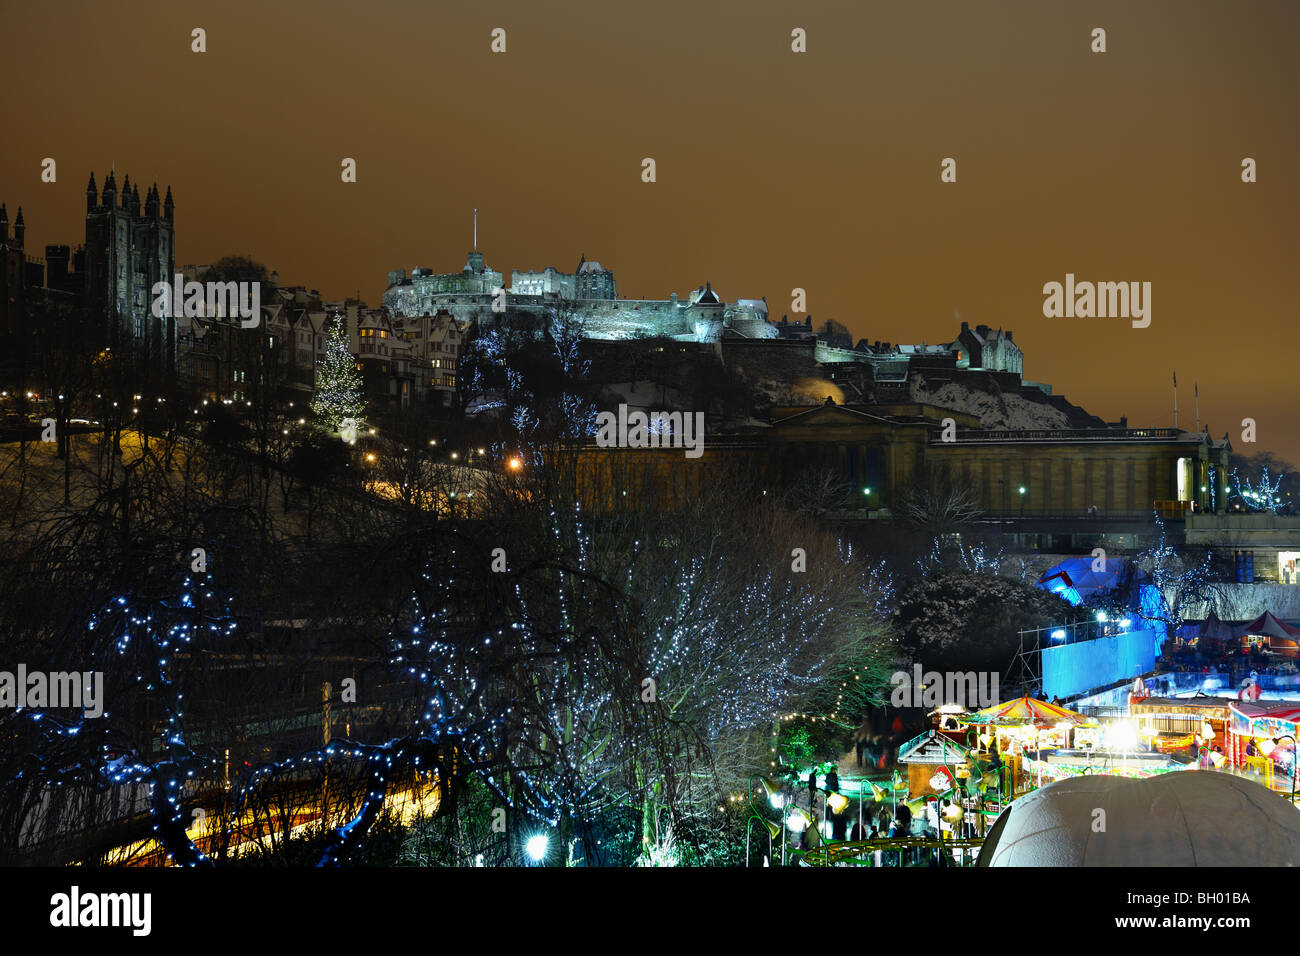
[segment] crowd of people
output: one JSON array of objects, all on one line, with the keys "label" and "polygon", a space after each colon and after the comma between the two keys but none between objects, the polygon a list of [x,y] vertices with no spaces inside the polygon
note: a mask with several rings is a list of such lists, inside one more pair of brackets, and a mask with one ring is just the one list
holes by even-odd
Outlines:
[{"label": "crowd of people", "polygon": [[1225,673],[1234,684],[1245,673],[1255,671],[1263,675],[1285,675],[1297,673],[1295,661],[1265,651],[1257,644],[1245,650],[1237,650],[1229,645],[1206,642],[1190,645],[1166,642],[1157,661],[1157,670],[1185,673]]}]

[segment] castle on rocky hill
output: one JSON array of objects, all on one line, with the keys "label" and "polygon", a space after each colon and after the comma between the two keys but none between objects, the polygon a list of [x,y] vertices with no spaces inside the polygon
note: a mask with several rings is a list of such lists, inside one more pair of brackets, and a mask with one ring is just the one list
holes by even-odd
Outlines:
[{"label": "castle on rocky hill", "polygon": [[682,299],[674,292],[666,299],[619,299],[613,272],[582,256],[573,274],[561,272],[552,267],[536,272],[513,271],[509,290],[504,287],[502,273],[485,265],[484,256],[475,246],[461,272],[441,274],[426,268],[390,271],[382,303],[393,317],[429,315],[448,311],[464,326],[471,322],[485,327],[505,322],[545,329],[558,320],[575,329],[584,339],[625,340],[665,337],[680,341],[710,343],[719,341],[724,335],[768,340],[779,337],[777,327],[768,321],[766,299],[742,299],[726,303],[708,282]]}]

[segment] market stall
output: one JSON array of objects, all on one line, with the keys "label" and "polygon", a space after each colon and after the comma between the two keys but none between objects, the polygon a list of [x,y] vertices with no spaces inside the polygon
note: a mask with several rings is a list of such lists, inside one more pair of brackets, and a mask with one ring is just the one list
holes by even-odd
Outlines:
[{"label": "market stall", "polygon": [[1211,750],[1217,745],[1221,750],[1225,744],[1231,699],[1222,697],[1200,696],[1185,698],[1157,697],[1130,700],[1129,713],[1135,725],[1139,743],[1146,749],[1161,753],[1195,753],[1197,748],[1203,746]]},{"label": "market stall", "polygon": [[1012,772],[1011,789],[1017,793],[1024,783],[1024,767],[1033,766],[1035,779],[1041,784],[1043,765],[1041,761],[1042,751],[1069,748],[1072,732],[1080,727],[1095,726],[1096,720],[1058,705],[1025,696],[957,718],[962,722],[978,728],[977,740],[981,752],[996,752],[1004,756]]},{"label": "market stall", "polygon": [[1297,726],[1300,722],[1300,709],[1293,703],[1231,701],[1229,707],[1230,711],[1227,756],[1233,766],[1259,770],[1271,778],[1274,765],[1281,764],[1289,779],[1294,771]]},{"label": "market stall", "polygon": [[898,752],[897,763],[907,770],[907,791],[911,798],[947,793],[956,786],[959,772],[967,764],[969,749],[952,740],[950,736],[932,728],[906,744]]},{"label": "market stall", "polygon": [[1246,648],[1257,646],[1264,650],[1287,657],[1295,657],[1300,640],[1300,628],[1293,627],[1281,621],[1268,611],[1246,626],[1241,633],[1241,647]]}]

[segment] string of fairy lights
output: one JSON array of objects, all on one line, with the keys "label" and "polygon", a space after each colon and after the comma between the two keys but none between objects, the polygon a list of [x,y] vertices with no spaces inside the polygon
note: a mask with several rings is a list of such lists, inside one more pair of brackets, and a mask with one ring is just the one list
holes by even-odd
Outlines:
[{"label": "string of fairy lights", "polygon": [[[360,801],[346,822],[329,832],[319,862],[333,866],[352,858],[399,774],[447,772],[446,754],[453,753],[460,773],[476,772],[506,806],[544,826],[557,827],[562,818],[592,815],[629,797],[616,782],[621,767],[636,766],[643,777],[630,796],[645,795],[669,777],[680,776],[687,800],[691,795],[690,750],[679,728],[693,725],[709,736],[771,720],[774,705],[824,683],[831,672],[812,650],[829,628],[844,627],[847,614],[827,594],[755,562],[735,568],[747,576],[738,588],[700,556],[663,556],[636,538],[627,553],[619,601],[636,592],[646,599],[637,608],[645,630],[621,635],[657,683],[663,710],[651,712],[630,695],[642,681],[585,636],[591,626],[615,626],[597,583],[608,580],[609,558],[575,506],[567,521],[550,512],[551,546],[570,563],[555,562],[547,587],[519,576],[509,582],[495,625],[484,630],[461,610],[458,577],[479,555],[451,547],[420,573],[421,588],[412,591],[405,623],[388,634],[387,664],[417,687],[422,703],[407,734],[372,744],[343,739],[236,771],[224,833],[227,848],[237,837],[240,814],[264,785],[345,760],[354,762],[366,781]],[[218,597],[211,574],[185,576],[176,598],[140,605],[123,594],[87,622],[90,632],[106,636],[120,665],[117,676],[135,683],[162,707],[157,754],[121,753],[105,738],[96,771],[109,786],[148,788],[154,835],[170,863],[189,867],[213,863],[187,832],[194,786],[219,775],[223,761],[193,744],[185,691],[175,671],[177,658],[216,649],[239,632],[229,595]],[[497,654],[525,665],[538,700],[503,700],[484,677]],[[29,712],[48,739],[109,732],[110,722],[54,720]],[[850,682],[843,680],[830,713],[783,712],[782,719],[838,720]],[[87,768],[54,768],[61,748],[49,747],[51,765],[32,770],[55,782]],[[882,582],[868,575],[858,582],[864,593],[880,599]],[[716,807],[714,794],[700,794],[698,805]],[[854,573],[849,552],[842,573]]]}]

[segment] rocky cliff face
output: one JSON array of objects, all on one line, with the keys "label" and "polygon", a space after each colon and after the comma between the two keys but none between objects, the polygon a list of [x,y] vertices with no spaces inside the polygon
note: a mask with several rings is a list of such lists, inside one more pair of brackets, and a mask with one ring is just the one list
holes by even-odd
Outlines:
[{"label": "rocky cliff face", "polygon": [[1027,429],[1104,427],[1105,422],[1059,396],[1046,394],[1036,387],[1021,385],[1009,389],[999,382],[999,377],[973,372],[938,381],[928,380],[924,374],[914,373],[908,380],[908,397],[910,401],[925,403],[978,416],[984,428]]}]

